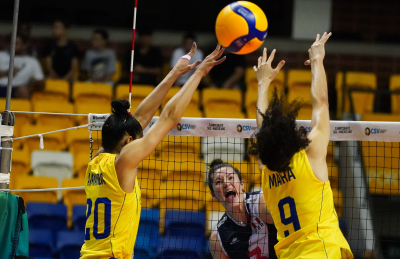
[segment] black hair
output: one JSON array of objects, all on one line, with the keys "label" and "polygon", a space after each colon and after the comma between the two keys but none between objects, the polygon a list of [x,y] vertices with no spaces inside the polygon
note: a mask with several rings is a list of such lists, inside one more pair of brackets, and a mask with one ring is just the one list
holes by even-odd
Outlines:
[{"label": "black hair", "polygon": [[196,40],[196,36],[194,32],[189,31],[185,33],[183,38],[184,40],[189,39],[191,39]]},{"label": "black hair", "polygon": [[103,29],[96,29],[95,31],[94,29],[94,34],[99,34],[104,40],[108,41],[109,37],[109,35],[107,31]]},{"label": "black hair", "polygon": [[308,133],[304,127],[296,128],[296,118],[300,109],[303,105],[303,103],[295,100],[287,105],[285,105],[284,100],[285,96],[283,92],[281,94],[279,98],[275,87],[273,94],[272,99],[265,113],[256,108],[263,118],[263,121],[261,126],[256,134],[256,142],[253,142],[250,148],[250,154],[257,154],[262,163],[271,171],[282,172],[289,170],[289,166],[293,156],[302,149],[306,148],[310,142],[306,135]]},{"label": "black hair", "polygon": [[131,115],[129,114],[127,110],[130,106],[128,101],[122,99],[120,100],[115,100],[111,103],[112,109],[113,114],[108,117],[103,126],[102,131],[102,145],[106,152],[110,152],[113,151],[126,134],[133,137],[134,139],[139,138],[143,136],[143,132],[142,127],[138,121]]},{"label": "black hair", "polygon": [[62,23],[65,29],[69,29],[70,27],[70,25],[65,19],[59,18],[55,20],[54,23],[57,22],[58,22]]},{"label": "black hair", "polygon": [[237,175],[240,181],[242,181],[242,179],[241,172],[234,166],[228,163],[224,163],[224,161],[218,158],[213,160],[212,161],[209,166],[209,169],[207,174],[208,182],[207,180],[210,191],[214,194],[213,185],[214,180],[213,179],[213,174],[219,169],[225,167],[229,167],[233,169],[235,174]]}]

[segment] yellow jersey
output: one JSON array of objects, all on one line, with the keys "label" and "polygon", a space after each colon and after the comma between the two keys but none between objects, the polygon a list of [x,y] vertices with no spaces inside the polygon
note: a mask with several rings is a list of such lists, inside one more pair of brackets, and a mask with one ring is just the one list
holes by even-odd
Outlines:
[{"label": "yellow jersey", "polygon": [[131,258],[133,251],[139,224],[141,209],[141,193],[137,179],[135,179],[135,185],[133,193],[127,193],[122,190],[119,184],[115,168],[115,154],[101,153],[88,164],[85,180],[85,189],[87,200],[86,225],[85,228],[85,241],[81,249],[81,259],[92,258],[116,258],[120,259],[125,258]]},{"label": "yellow jersey", "polygon": [[275,246],[275,250],[278,258],[284,259],[305,258],[353,258],[353,255],[348,244],[339,228],[338,219],[334,206],[333,195],[329,182],[322,182],[315,177],[308,160],[305,150],[301,150],[293,156],[290,166],[291,169],[287,172],[283,173],[269,171],[265,165],[262,172],[262,187],[266,203],[272,215],[278,234],[278,242]]}]

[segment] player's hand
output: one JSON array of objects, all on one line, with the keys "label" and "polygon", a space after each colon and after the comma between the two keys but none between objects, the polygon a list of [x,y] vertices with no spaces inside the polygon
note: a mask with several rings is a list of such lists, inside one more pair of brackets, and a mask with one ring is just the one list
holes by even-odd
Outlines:
[{"label": "player's hand", "polygon": [[308,49],[309,55],[309,60],[305,61],[304,65],[310,65],[312,61],[320,60],[321,62],[324,58],[325,54],[325,50],[324,46],[325,44],[332,34],[332,33],[327,34],[326,31],[322,36],[321,38],[319,34],[318,33],[315,41],[316,42],[314,42],[309,50]]},{"label": "player's hand", "polygon": [[[179,58],[177,62],[172,70],[174,73],[175,74],[179,76],[183,75],[187,73],[195,67],[199,65],[201,62],[202,61],[197,61],[192,64],[189,64],[189,60],[185,58]],[[192,58],[194,55],[197,49],[197,46],[195,42],[194,41],[191,49],[186,55],[190,56]]]},{"label": "player's hand", "polygon": [[280,61],[276,68],[272,68],[271,64],[274,58],[276,52],[275,48],[271,53],[271,54],[267,60],[267,50],[265,47],[263,51],[263,56],[258,58],[258,66],[254,66],[253,68],[257,76],[257,79],[258,83],[264,83],[273,81],[276,76],[279,72],[282,67],[284,66],[285,62],[284,60]]},{"label": "player's hand", "polygon": [[210,70],[215,66],[221,64],[226,58],[226,56],[220,58],[222,55],[225,49],[220,47],[222,46],[219,44],[218,44],[215,50],[210,54],[206,57],[197,70],[201,72],[203,76],[207,75]]}]

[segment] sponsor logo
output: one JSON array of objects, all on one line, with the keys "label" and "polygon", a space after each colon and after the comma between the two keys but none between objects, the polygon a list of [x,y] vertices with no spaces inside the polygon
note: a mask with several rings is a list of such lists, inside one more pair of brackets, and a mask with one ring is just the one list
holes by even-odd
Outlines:
[{"label": "sponsor logo", "polygon": [[236,128],[239,133],[243,131],[247,131],[256,130],[257,128],[258,127],[254,127],[247,125],[243,125],[243,126],[239,124],[238,124]]},{"label": "sponsor logo", "polygon": [[303,127],[306,129],[307,133],[310,133],[311,131],[311,127]]},{"label": "sponsor logo", "polygon": [[240,7],[237,11],[238,13],[246,17],[249,13],[245,8]]},{"label": "sponsor logo", "polygon": [[225,224],[226,219],[227,221],[227,217],[225,214],[218,223],[217,226],[217,228],[221,228],[220,227],[224,222]]},{"label": "sponsor logo", "polygon": [[372,128],[366,127],[365,129],[365,133],[367,136],[371,134],[383,134],[388,131],[386,130],[388,129]]},{"label": "sponsor logo", "polygon": [[209,123],[209,126],[207,126],[207,130],[225,130],[224,124],[217,124]]},{"label": "sponsor logo", "polygon": [[102,115],[104,116],[97,116],[93,115],[93,120],[105,120],[106,118],[106,116]]},{"label": "sponsor logo", "polygon": [[234,237],[232,240],[231,244],[230,242],[231,245],[236,243],[240,241],[236,238],[238,237]]},{"label": "sponsor logo", "polygon": [[352,133],[352,131],[351,127],[335,127],[334,131],[333,129],[333,134],[348,134]]},{"label": "sponsor logo", "polygon": [[151,128],[154,124],[156,122],[150,122],[149,124],[149,128]]},{"label": "sponsor logo", "polygon": [[177,126],[178,131],[185,130],[195,129],[196,127],[196,125],[188,124],[182,124],[178,123]]}]

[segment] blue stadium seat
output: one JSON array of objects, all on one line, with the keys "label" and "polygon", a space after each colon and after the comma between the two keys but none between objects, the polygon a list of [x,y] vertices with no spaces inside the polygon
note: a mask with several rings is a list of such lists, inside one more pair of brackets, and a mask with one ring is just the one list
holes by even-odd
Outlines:
[{"label": "blue stadium seat", "polygon": [[[141,235],[147,237],[158,237],[159,231],[159,219],[160,215],[158,209],[142,209],[141,212],[140,222],[138,232],[138,236]],[[151,242],[155,245],[157,243]]]},{"label": "blue stadium seat", "polygon": [[80,258],[80,251],[82,246],[84,242],[84,233],[82,232],[66,231],[62,231],[58,233],[57,238],[57,249],[59,256],[60,259]]},{"label": "blue stadium seat", "polygon": [[157,253],[156,245],[157,243],[157,239],[159,238],[154,238],[154,237],[139,235],[138,233],[136,240],[134,250],[134,258],[137,259],[137,258],[141,259],[154,258]]},{"label": "blue stadium seat", "polygon": [[35,229],[43,229],[50,230],[52,233],[53,240],[55,240],[56,232],[68,229],[67,228],[67,207],[62,204],[38,203],[28,203],[26,207],[27,210],[29,226],[30,230]]},{"label": "blue stadium seat", "polygon": [[159,250],[159,254],[158,259],[170,259],[172,258],[177,259],[200,259],[203,249],[203,245],[204,239],[191,238],[185,237],[165,237],[161,239],[158,245]]},{"label": "blue stadium seat", "polygon": [[74,231],[82,232],[85,231],[86,217],[86,205],[75,205],[73,208],[72,216],[73,228]]},{"label": "blue stadium seat", "polygon": [[205,230],[205,212],[194,212],[174,210],[168,210],[165,215],[165,236],[169,236],[182,237],[204,238]]},{"label": "blue stadium seat", "polygon": [[34,258],[41,257],[51,257],[53,253],[52,244],[52,232],[49,230],[39,230],[31,229],[29,232],[29,256]]}]

